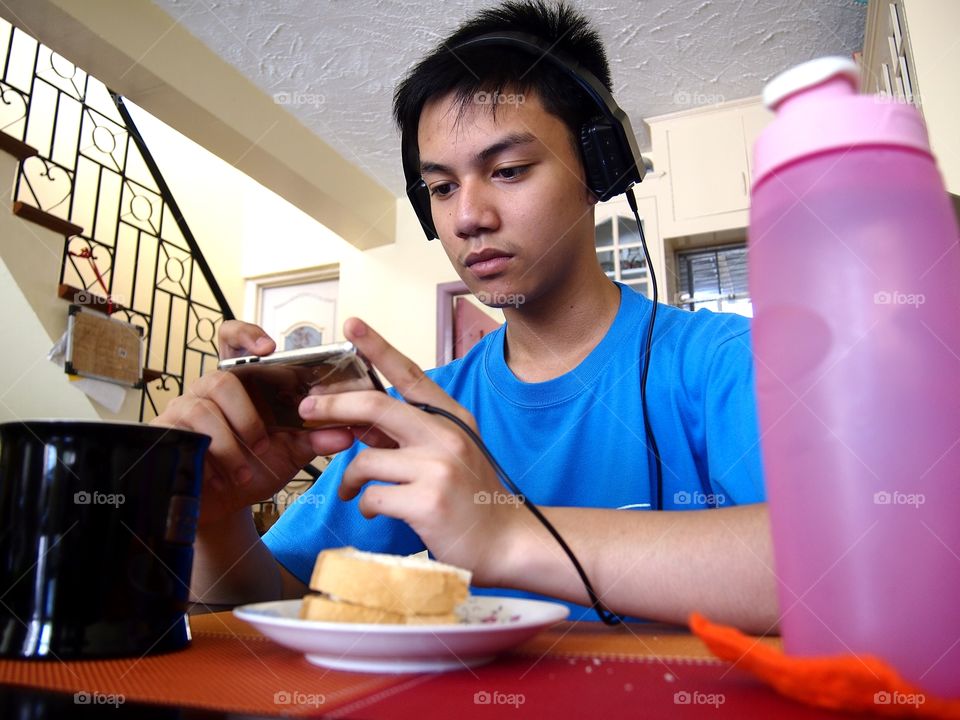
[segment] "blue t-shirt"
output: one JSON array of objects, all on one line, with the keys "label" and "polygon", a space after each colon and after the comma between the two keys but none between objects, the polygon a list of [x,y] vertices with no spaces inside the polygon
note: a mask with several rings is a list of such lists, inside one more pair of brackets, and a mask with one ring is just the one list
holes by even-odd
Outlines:
[{"label": "blue t-shirt", "polygon": [[[525,496],[539,505],[645,510],[655,505],[654,467],[647,451],[640,394],[641,359],[652,301],[623,285],[617,316],[604,338],[576,368],[555,379],[539,383],[524,383],[513,374],[504,359],[505,326],[485,337],[466,357],[428,372],[429,377],[474,415],[485,443]],[[761,502],[764,498],[748,319],[744,317],[701,310],[695,313],[663,305],[658,307],[647,386],[647,399],[654,434],[662,457],[663,509],[683,510]],[[342,472],[363,445],[359,443],[338,455],[311,489],[288,508],[263,539],[278,561],[299,579],[308,582],[317,554],[324,548],[351,545],[367,551],[407,554],[424,550],[423,542],[404,522],[381,516],[369,521],[359,513],[357,499],[345,503],[336,496]],[[596,619],[588,608],[571,604],[571,619]],[[531,597],[541,596],[517,591],[475,588],[476,592]]]}]

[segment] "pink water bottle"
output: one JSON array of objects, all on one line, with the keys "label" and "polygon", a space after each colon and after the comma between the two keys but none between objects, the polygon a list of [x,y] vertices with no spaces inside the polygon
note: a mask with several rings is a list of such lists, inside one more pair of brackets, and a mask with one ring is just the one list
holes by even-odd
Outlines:
[{"label": "pink water bottle", "polygon": [[768,83],[763,100],[777,115],[756,143],[749,235],[750,288],[755,314],[753,336],[762,445],[773,538],[785,651],[794,655],[876,654],[922,690],[948,697],[960,697],[960,251],[957,224],[929,146],[921,115],[912,106],[875,96],[857,95],[859,68],[846,58],[821,58],[793,68]]}]

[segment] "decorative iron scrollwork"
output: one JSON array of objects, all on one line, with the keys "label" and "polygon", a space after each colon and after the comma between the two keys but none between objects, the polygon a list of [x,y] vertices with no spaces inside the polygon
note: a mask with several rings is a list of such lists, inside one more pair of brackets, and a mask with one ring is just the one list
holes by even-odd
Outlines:
[{"label": "decorative iron scrollwork", "polygon": [[140,413],[141,420],[156,416],[170,399],[182,393],[191,380],[215,366],[217,358],[216,338],[221,322],[234,316],[123,100],[67,59],[0,19],[0,130],[30,145],[39,153],[21,163],[13,197],[84,229],[81,234],[65,238],[59,281],[87,294],[106,295],[109,310],[144,328],[145,356],[149,376],[160,375],[144,384]]},{"label": "decorative iron scrollwork", "polygon": [[23,136],[23,129],[17,130],[16,126],[25,121],[27,113],[27,97],[23,92],[0,81],[0,127],[0,131],[21,140]]}]

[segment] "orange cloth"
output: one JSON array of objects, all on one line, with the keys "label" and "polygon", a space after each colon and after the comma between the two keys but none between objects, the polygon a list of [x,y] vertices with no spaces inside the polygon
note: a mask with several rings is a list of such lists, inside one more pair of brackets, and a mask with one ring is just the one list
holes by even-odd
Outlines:
[{"label": "orange cloth", "polygon": [[810,705],[837,710],[869,712],[892,716],[949,718],[960,719],[960,700],[949,701],[934,697],[911,685],[883,661],[873,656],[858,657],[850,655],[815,658],[789,657],[779,650],[757,642],[734,628],[713,624],[694,612],[689,621],[692,632],[703,640],[711,651],[719,658],[730,661],[753,674],[787,697]]}]

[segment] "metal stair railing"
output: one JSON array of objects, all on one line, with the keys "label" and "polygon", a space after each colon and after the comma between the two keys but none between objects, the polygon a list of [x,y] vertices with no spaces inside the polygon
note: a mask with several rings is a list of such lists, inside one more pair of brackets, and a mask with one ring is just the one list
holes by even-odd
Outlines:
[{"label": "metal stair railing", "polygon": [[217,335],[222,320],[234,318],[228,303],[123,100],[104,85],[21,30],[0,19],[0,50],[3,54],[0,81],[0,145],[21,159],[13,194],[15,213],[65,235],[58,282],[59,295],[81,304],[97,306],[144,328],[145,381],[140,406],[140,420],[156,417],[171,398],[183,393],[189,382],[214,367],[218,358]]}]

